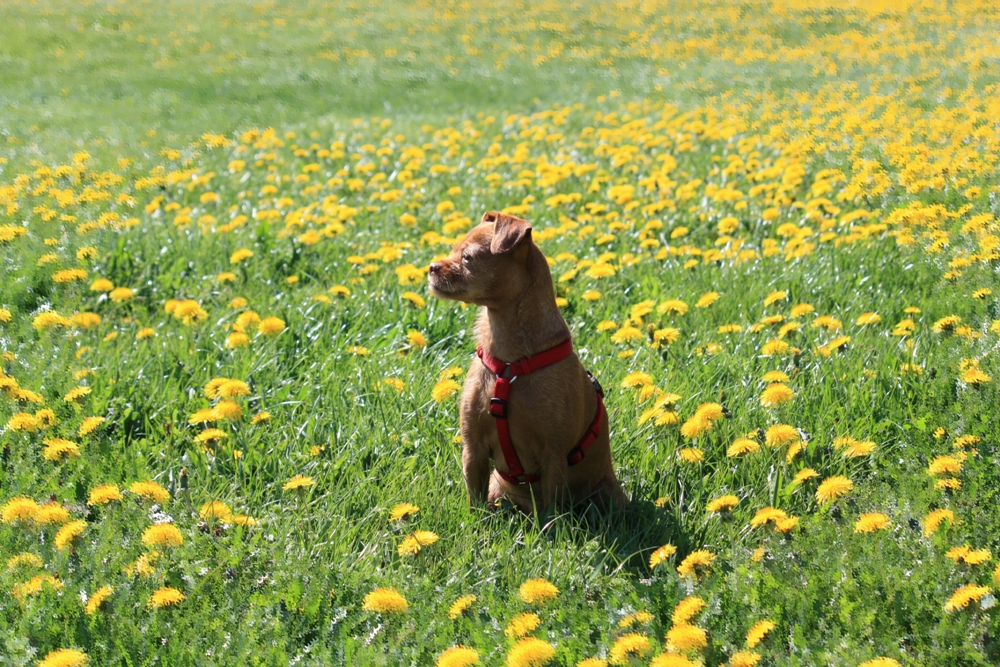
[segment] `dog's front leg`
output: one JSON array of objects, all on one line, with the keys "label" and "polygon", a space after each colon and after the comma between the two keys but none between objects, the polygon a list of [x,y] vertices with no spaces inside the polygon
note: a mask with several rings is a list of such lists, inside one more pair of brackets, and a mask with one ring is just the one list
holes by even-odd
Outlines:
[{"label": "dog's front leg", "polygon": [[561,502],[565,493],[568,476],[568,467],[564,461],[552,460],[542,468],[540,482],[533,490],[536,509],[541,515],[551,510],[556,504]]},{"label": "dog's front leg", "polygon": [[466,436],[464,440],[462,460],[463,464],[463,470],[470,502],[473,507],[486,502],[491,470],[490,465],[489,450],[486,445]]}]

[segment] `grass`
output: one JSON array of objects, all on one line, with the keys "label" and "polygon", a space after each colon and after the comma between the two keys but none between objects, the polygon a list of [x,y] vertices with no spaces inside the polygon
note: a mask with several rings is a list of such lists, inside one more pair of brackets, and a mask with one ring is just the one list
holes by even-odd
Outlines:
[{"label": "grass", "polygon": [[[0,454],[0,664],[36,664],[57,648],[78,648],[95,664],[434,664],[451,645],[473,646],[483,664],[520,666],[507,625],[521,612],[540,615],[535,635],[556,648],[551,665],[614,657],[628,632],[645,636],[649,648],[622,664],[753,664],[769,665],[860,664],[883,657],[904,664],[987,665],[1000,659],[995,601],[997,390],[997,132],[992,112],[996,54],[987,49],[997,10],[981,5],[857,9],[846,3],[773,11],[721,3],[690,8],[535,5],[497,14],[506,5],[366,5],[120,4],[108,6],[14,3],[0,10],[6,23],[24,28],[0,46],[8,154],[0,177],[0,344],[3,348]],[[457,396],[431,397],[471,362],[474,310],[428,296],[424,268],[489,209],[504,209],[532,220],[582,359],[607,388],[616,468],[632,504],[624,510],[527,516],[468,508],[461,472]],[[707,604],[689,623],[708,633],[704,647],[668,646],[677,602],[694,595]],[[215,378],[237,378],[247,389],[231,397],[240,416],[192,416],[203,409],[236,409],[205,388]],[[364,598],[380,586],[398,589],[410,605],[404,614],[365,610]],[[553,601],[529,604],[518,592],[525,580],[542,577],[560,589]],[[771,371],[782,371],[792,400],[768,407],[760,401]],[[144,531],[163,520],[179,527],[182,545],[144,543]],[[854,488],[830,503],[816,493],[821,480],[848,478]],[[799,520],[785,532],[753,520],[769,506]],[[171,499],[155,503],[127,489],[145,479],[161,484]],[[715,559],[695,577],[681,576],[678,565],[705,550]],[[398,546],[417,529],[440,538],[408,556]],[[183,592],[183,602],[155,610],[149,602],[165,586]],[[793,442],[769,447],[763,435],[776,424],[792,426]],[[887,527],[868,534],[855,531],[864,513],[884,513]],[[123,498],[102,505],[91,494],[101,484],[117,484]],[[966,584],[984,587],[958,610],[945,605]],[[707,503],[730,493],[739,499],[732,512],[707,512]],[[213,500],[254,521],[212,516],[203,506]],[[21,496],[65,509],[16,512]],[[72,520],[85,521],[82,534],[65,544],[57,535]],[[115,590],[93,614],[84,605],[102,585]],[[758,620],[775,623],[759,645],[746,638]],[[757,451],[731,457],[732,443],[748,435]],[[464,594],[477,600],[453,620],[447,609]],[[698,420],[703,403],[725,408],[721,420]],[[421,509],[401,522],[388,518],[405,501]],[[285,323],[273,336],[257,329],[270,316]],[[655,566],[649,557],[666,544],[677,552]],[[927,518],[941,508],[954,513],[937,528]],[[69,456],[53,453],[53,437],[70,441]],[[284,490],[299,475],[314,484]],[[839,439],[861,442],[854,457]],[[672,327],[677,341],[655,343]]]}]

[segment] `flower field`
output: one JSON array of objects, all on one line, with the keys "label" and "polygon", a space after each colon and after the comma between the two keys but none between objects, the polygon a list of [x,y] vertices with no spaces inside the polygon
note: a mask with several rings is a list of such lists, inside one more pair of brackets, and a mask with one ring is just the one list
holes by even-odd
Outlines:
[{"label": "flower field", "polygon": [[[207,665],[812,666],[987,665],[1000,663],[1000,544],[998,387],[1000,380],[1000,7],[970,0],[706,2],[440,3],[5,3],[0,18],[20,29],[0,47],[0,295],[0,665]],[[616,469],[630,506],[525,517],[508,508],[469,510],[461,466],[457,395],[473,353],[475,309],[429,296],[426,268],[494,208],[531,220],[581,360],[605,385]]]}]

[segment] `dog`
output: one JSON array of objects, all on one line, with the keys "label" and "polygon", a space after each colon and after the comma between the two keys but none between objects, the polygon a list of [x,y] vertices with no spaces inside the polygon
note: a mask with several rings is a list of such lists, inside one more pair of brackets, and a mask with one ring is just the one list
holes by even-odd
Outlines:
[{"label": "dog", "polygon": [[470,502],[495,507],[504,496],[524,513],[591,500],[600,506],[624,506],[625,498],[613,469],[607,412],[603,404],[603,391],[572,351],[570,329],[556,306],[554,285],[547,260],[532,239],[530,222],[504,213],[488,212],[445,259],[431,263],[428,269],[430,291],[435,297],[482,306],[475,326],[479,345],[466,377],[460,404],[460,425],[463,444],[463,470]]}]

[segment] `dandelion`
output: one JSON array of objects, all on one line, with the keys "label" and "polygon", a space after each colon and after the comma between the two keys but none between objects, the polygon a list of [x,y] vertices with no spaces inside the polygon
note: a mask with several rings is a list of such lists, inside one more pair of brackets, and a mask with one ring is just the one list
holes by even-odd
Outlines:
[{"label": "dandelion", "polygon": [[478,652],[471,648],[460,645],[445,650],[438,658],[436,667],[467,667],[479,663],[479,657]]},{"label": "dandelion", "polygon": [[729,667],[755,667],[763,657],[759,654],[755,653],[751,651],[739,651],[730,656]]},{"label": "dandelion", "polygon": [[6,503],[0,511],[0,517],[4,523],[9,523],[33,521],[35,516],[40,508],[38,504],[33,500],[26,497],[20,496],[12,499]]},{"label": "dandelion", "polygon": [[460,390],[461,386],[457,381],[450,379],[445,379],[437,382],[432,389],[431,394],[433,400],[439,403],[454,395]]},{"label": "dandelion", "polygon": [[536,638],[528,637],[518,641],[507,655],[507,667],[542,667],[550,662],[555,657],[555,649],[551,644]]},{"label": "dandelion", "polygon": [[938,509],[929,513],[924,518],[922,522],[924,535],[929,537],[935,533],[943,522],[947,521],[949,524],[954,525],[955,521],[955,515],[951,510],[945,509]]},{"label": "dandelion", "polygon": [[254,254],[251,250],[247,249],[238,249],[231,254],[230,259],[230,264],[237,264],[249,258],[254,256]]},{"label": "dandelion", "polygon": [[368,593],[364,598],[362,608],[365,611],[371,611],[383,614],[395,614],[404,613],[408,608],[408,603],[404,596],[393,588],[379,588]]},{"label": "dandelion", "polygon": [[776,523],[780,520],[787,518],[787,514],[782,510],[772,507],[765,507],[757,512],[750,522],[752,528],[757,528],[763,526],[772,521]]},{"label": "dandelion", "polygon": [[258,329],[258,333],[265,336],[275,336],[283,332],[286,328],[286,324],[284,320],[276,317],[266,317],[259,322]]},{"label": "dandelion", "polygon": [[797,428],[786,424],[777,424],[768,428],[765,434],[765,443],[769,448],[774,448],[797,442],[802,438]]},{"label": "dandelion", "polygon": [[559,593],[559,589],[551,583],[544,579],[540,578],[528,580],[521,585],[519,589],[519,595],[523,601],[529,604],[536,605],[544,604],[554,599]]},{"label": "dandelion", "polygon": [[410,302],[414,306],[419,309],[423,309],[426,305],[425,301],[420,295],[416,293],[411,291],[406,291],[401,296],[402,299]]},{"label": "dandelion", "polygon": [[114,283],[106,278],[98,278],[93,281],[89,289],[94,292],[109,292],[115,289]]},{"label": "dandelion", "polygon": [[411,556],[417,554],[424,546],[428,546],[438,541],[439,537],[434,533],[430,531],[415,531],[413,534],[406,536],[398,547],[398,552],[400,556]]},{"label": "dandelion", "polygon": [[186,597],[180,590],[170,587],[161,587],[152,594],[147,604],[148,608],[153,609],[158,609],[176,605],[183,601]]},{"label": "dandelion", "polygon": [[505,637],[517,639],[523,637],[537,629],[541,624],[541,620],[539,616],[533,613],[522,613],[511,619],[504,631]]},{"label": "dandelion", "polygon": [[460,616],[476,601],[477,597],[474,595],[467,595],[459,598],[449,607],[449,618],[453,620],[457,619]]},{"label": "dandelion", "polygon": [[84,532],[87,526],[86,522],[82,520],[77,520],[65,524],[56,534],[54,538],[54,545],[61,551],[66,551],[71,546],[73,541]]},{"label": "dandelion", "polygon": [[984,586],[968,584],[958,588],[945,604],[945,610],[949,612],[968,607],[971,602],[979,600],[991,592],[991,588]]},{"label": "dandelion", "polygon": [[399,521],[418,512],[420,508],[414,504],[408,503],[400,503],[393,508],[390,513],[389,521]]},{"label": "dandelion", "polygon": [[304,489],[314,485],[315,481],[312,477],[296,475],[283,485],[282,489],[286,491],[300,489]]},{"label": "dandelion", "polygon": [[92,390],[90,387],[80,386],[69,391],[64,397],[64,402],[70,403],[78,400],[81,398],[90,394]]},{"label": "dandelion", "polygon": [[643,339],[643,333],[636,327],[629,325],[624,325],[611,336],[611,341],[616,344],[620,344]]},{"label": "dandelion", "polygon": [[943,455],[934,458],[929,464],[927,470],[928,474],[934,476],[946,474],[958,475],[962,469],[962,463],[957,457],[950,455]]},{"label": "dandelion", "polygon": [[35,514],[34,519],[35,523],[39,525],[60,525],[65,523],[70,520],[70,515],[68,511],[56,502],[49,502],[40,506]]},{"label": "dandelion", "polygon": [[761,405],[768,407],[772,407],[786,403],[792,400],[794,396],[794,392],[786,385],[779,383],[773,383],[765,389],[760,398]]},{"label": "dandelion", "polygon": [[707,646],[707,635],[706,631],[696,626],[688,624],[676,624],[667,632],[666,639],[668,648],[672,650],[685,651],[692,651],[699,650]]},{"label": "dandelion", "polygon": [[768,633],[776,627],[775,623],[769,620],[762,620],[754,624],[748,632],[746,638],[747,648],[752,649],[761,642]]},{"label": "dandelion", "polygon": [[41,568],[44,564],[42,558],[35,554],[27,552],[23,552],[8,559],[6,566],[8,570],[12,570],[20,568]]},{"label": "dandelion", "polygon": [[672,622],[676,625],[687,623],[693,618],[699,614],[706,606],[705,600],[697,596],[690,596],[680,601],[676,606],[672,615]]},{"label": "dandelion", "polygon": [[228,505],[220,501],[210,501],[203,504],[199,509],[199,516],[205,520],[219,520],[225,522],[229,520],[232,515],[232,511]]},{"label": "dandelion", "polygon": [[878,657],[874,659],[866,661],[860,664],[859,667],[901,667],[900,663],[893,659],[886,657]]},{"label": "dandelion", "polygon": [[727,457],[734,458],[750,453],[754,453],[760,450],[760,446],[757,441],[744,437],[736,439],[727,450]]},{"label": "dandelion", "polygon": [[169,492],[157,483],[150,481],[144,482],[135,482],[129,488],[130,492],[156,502],[163,503],[170,500],[170,496]]},{"label": "dandelion", "polygon": [[142,537],[142,542],[146,545],[152,547],[180,547],[183,543],[183,536],[179,529],[171,523],[158,523],[144,530]]},{"label": "dandelion", "polygon": [[626,376],[621,383],[622,388],[627,389],[648,386],[654,384],[653,379],[648,373],[636,371],[628,374]]},{"label": "dandelion", "polygon": [[87,654],[81,651],[73,649],[58,649],[48,653],[43,660],[38,663],[38,667],[83,667],[87,665],[89,661]]},{"label": "dandelion", "polygon": [[731,511],[739,502],[739,498],[736,495],[728,494],[719,497],[709,502],[706,506],[706,512],[719,513]]},{"label": "dandelion", "polygon": [[87,601],[85,605],[85,613],[88,615],[94,615],[114,591],[111,586],[103,586],[93,593]]},{"label": "dandelion", "polygon": [[651,555],[649,561],[649,565],[651,570],[668,559],[677,552],[677,548],[670,544],[665,544],[654,551]]},{"label": "dandelion", "polygon": [[688,658],[682,654],[671,651],[667,651],[654,657],[650,663],[650,667],[702,667],[702,663]]},{"label": "dandelion", "polygon": [[855,533],[867,534],[886,529],[889,525],[889,518],[886,514],[880,513],[862,513],[855,524],[854,529]]},{"label": "dandelion", "polygon": [[578,662],[577,662],[575,667],[607,667],[608,661],[596,658],[588,658]]},{"label": "dandelion", "polygon": [[27,597],[42,592],[46,587],[55,590],[62,588],[62,584],[59,580],[52,576],[47,574],[41,574],[33,577],[26,582],[16,585],[12,587],[11,593],[16,599],[23,600]]},{"label": "dandelion", "polygon": [[697,550],[690,553],[677,567],[678,574],[683,578],[697,578],[699,574],[702,570],[710,570],[711,566],[715,559],[715,555],[706,550]]},{"label": "dandelion", "polygon": [[425,336],[421,332],[414,330],[407,331],[406,337],[408,345],[413,348],[421,349],[427,347],[427,341]]},{"label": "dandelion", "polygon": [[658,329],[653,332],[653,337],[654,347],[658,347],[664,343],[668,345],[675,343],[680,337],[680,330],[672,327],[665,327],[667,328]]},{"label": "dandelion", "polygon": [[78,458],[80,454],[79,446],[73,442],[59,438],[52,438],[44,441],[46,446],[43,452],[43,456],[47,461],[58,462],[71,458]]},{"label": "dandelion", "polygon": [[643,659],[651,650],[651,644],[649,638],[643,635],[636,633],[629,633],[617,639],[609,651],[609,664],[616,665],[624,665],[631,664],[633,659]]},{"label": "dandelion", "polygon": [[826,504],[831,502],[850,492],[854,487],[853,482],[847,478],[842,476],[831,476],[821,482],[816,491],[816,495],[817,501],[821,504]]}]

